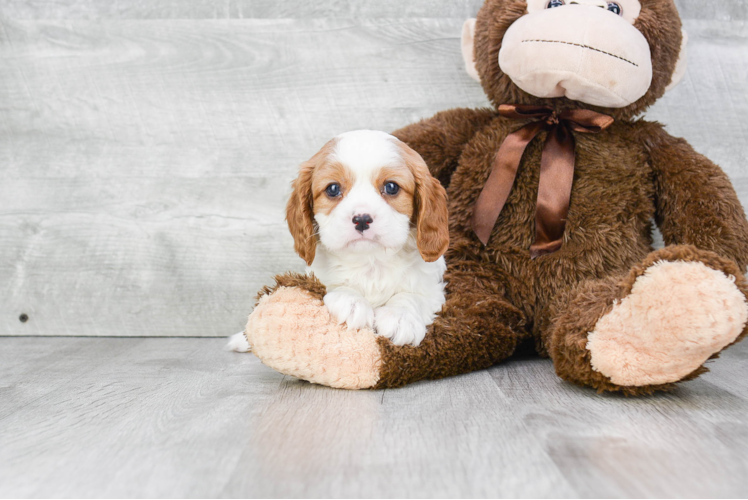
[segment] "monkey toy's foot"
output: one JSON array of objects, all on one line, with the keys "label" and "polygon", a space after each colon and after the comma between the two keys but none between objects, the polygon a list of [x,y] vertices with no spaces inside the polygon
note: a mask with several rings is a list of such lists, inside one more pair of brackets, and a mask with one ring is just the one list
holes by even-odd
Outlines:
[{"label": "monkey toy's foot", "polygon": [[249,318],[245,333],[252,352],[266,365],[282,373],[315,383],[337,388],[362,389],[373,387],[379,379],[381,362],[380,351],[375,334],[370,328],[348,329],[345,324],[341,325],[332,317],[323,303],[324,287],[315,279],[298,275],[287,275],[277,278],[278,285],[274,290],[266,289]]},{"label": "monkey toy's foot", "polygon": [[696,372],[711,357],[738,339],[748,321],[748,305],[744,294],[737,286],[735,277],[696,261],[676,261],[657,261],[636,278],[629,294],[615,301],[611,310],[599,319],[587,338],[586,346],[591,356],[592,369],[607,377],[614,384],[627,387],[653,386],[677,382]]}]

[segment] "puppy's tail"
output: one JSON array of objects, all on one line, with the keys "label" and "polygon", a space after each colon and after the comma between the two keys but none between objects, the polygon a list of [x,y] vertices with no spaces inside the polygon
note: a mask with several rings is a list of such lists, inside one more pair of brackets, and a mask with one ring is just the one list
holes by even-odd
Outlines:
[{"label": "puppy's tail", "polygon": [[243,353],[251,352],[251,347],[248,342],[244,332],[240,332],[235,334],[230,337],[225,349],[231,351]]}]

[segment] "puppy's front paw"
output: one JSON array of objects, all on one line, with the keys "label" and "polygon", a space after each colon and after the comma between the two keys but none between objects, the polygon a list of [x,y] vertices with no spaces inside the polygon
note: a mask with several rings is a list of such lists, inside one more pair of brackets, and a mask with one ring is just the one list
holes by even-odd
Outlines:
[{"label": "puppy's front paw", "polygon": [[339,323],[346,323],[348,327],[352,329],[373,328],[374,322],[374,312],[370,304],[362,296],[341,291],[333,291],[325,295],[323,300],[330,313],[337,319]]},{"label": "puppy's front paw", "polygon": [[406,309],[402,308],[385,306],[379,308],[374,312],[376,333],[389,339],[396,345],[404,345],[409,344],[414,346],[418,346],[424,338],[426,333],[426,326],[423,320]]}]

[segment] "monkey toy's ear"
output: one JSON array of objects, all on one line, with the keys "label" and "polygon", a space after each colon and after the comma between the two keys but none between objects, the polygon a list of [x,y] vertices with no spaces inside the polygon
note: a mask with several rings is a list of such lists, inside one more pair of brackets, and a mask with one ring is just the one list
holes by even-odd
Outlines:
[{"label": "monkey toy's ear", "polygon": [[476,20],[475,18],[470,18],[463,24],[462,33],[462,53],[465,64],[465,68],[469,76],[480,83],[480,78],[476,68],[474,56],[474,40]]},{"label": "monkey toy's ear", "polygon": [[682,39],[679,56],[670,84],[666,88],[666,92],[669,91],[678,85],[685,75],[687,67],[687,48],[688,36],[686,32],[682,30]]}]

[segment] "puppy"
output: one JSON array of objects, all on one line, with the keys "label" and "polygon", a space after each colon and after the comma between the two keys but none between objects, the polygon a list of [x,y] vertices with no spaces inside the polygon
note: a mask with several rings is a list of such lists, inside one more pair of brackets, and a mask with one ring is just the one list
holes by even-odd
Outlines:
[{"label": "puppy", "polygon": [[341,323],[345,322],[349,328],[371,328],[397,345],[419,345],[426,333],[426,329],[445,302],[443,276],[446,266],[443,256],[449,244],[446,191],[432,175],[420,155],[393,136],[382,132],[361,130],[343,134],[330,141],[310,160],[302,164],[287,206],[287,222],[295,242],[295,249],[308,265],[307,272],[315,275],[328,289],[324,302],[331,314]]},{"label": "puppy", "polygon": [[[443,276],[446,266],[443,256],[449,244],[446,193],[439,182],[433,178],[421,156],[390,134],[363,130],[343,134],[330,141],[308,161],[302,164],[287,205],[286,218],[295,243],[295,249],[308,265],[307,272],[316,276],[328,289],[323,301],[334,318],[352,328],[371,328],[397,345],[419,345],[425,336],[427,327],[445,302]],[[242,332],[230,338],[228,349],[243,352],[251,350]]]}]

